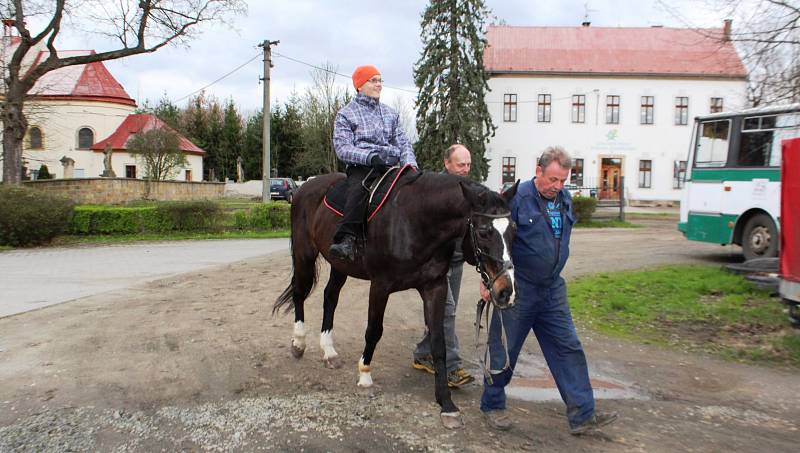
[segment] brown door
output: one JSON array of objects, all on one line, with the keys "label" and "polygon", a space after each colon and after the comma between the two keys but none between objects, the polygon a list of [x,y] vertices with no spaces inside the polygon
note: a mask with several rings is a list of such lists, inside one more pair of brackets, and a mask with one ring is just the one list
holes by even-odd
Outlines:
[{"label": "brown door", "polygon": [[619,199],[621,168],[621,159],[617,158],[603,158],[601,165],[599,199]]}]

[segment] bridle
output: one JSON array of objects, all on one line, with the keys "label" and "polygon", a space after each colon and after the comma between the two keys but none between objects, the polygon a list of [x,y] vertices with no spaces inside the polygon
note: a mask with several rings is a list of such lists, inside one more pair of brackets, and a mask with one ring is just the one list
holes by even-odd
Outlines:
[{"label": "bridle", "polygon": [[[493,286],[497,279],[509,273],[513,268],[513,263],[509,260],[503,260],[483,251],[478,244],[474,224],[472,220],[473,215],[496,219],[501,218],[509,218],[512,214],[493,214],[473,212],[468,219],[468,224],[473,251],[476,263],[476,270],[480,275],[483,283],[490,295],[491,307],[495,309],[499,317],[501,326],[501,341],[505,355],[505,364],[501,370],[493,370],[486,364],[491,362],[489,358],[489,344],[488,329],[490,325],[489,310],[485,310],[485,315],[487,330],[487,338],[486,347],[483,354],[480,354],[479,336],[481,325],[481,319],[486,304],[486,300],[480,299],[477,305],[475,326],[476,332],[475,341],[476,353],[478,353],[478,361],[481,365],[486,379],[491,385],[493,380],[491,375],[502,373],[510,368],[510,358],[508,352],[506,331],[502,313],[504,309],[513,306],[513,301],[506,307],[502,308],[498,306],[497,298]],[[492,261],[500,265],[501,270],[491,279],[486,268],[486,261]]]}]

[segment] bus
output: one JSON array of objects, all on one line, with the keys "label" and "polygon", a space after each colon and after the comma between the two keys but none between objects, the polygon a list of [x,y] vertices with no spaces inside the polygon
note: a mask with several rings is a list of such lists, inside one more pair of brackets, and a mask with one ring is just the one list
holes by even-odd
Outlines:
[{"label": "bus", "polygon": [[724,112],[695,117],[694,125],[680,208],[679,229],[687,239],[724,245],[733,244],[741,246],[745,259],[777,257],[780,240],[780,204],[781,144],[783,140],[800,137],[800,103],[788,105],[749,109],[737,112]]}]

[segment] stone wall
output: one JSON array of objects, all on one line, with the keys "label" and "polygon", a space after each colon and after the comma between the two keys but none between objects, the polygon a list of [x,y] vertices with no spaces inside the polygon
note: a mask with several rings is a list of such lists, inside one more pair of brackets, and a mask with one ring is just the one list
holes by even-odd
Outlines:
[{"label": "stone wall", "polygon": [[115,178],[78,178],[74,179],[62,179],[26,181],[24,186],[66,196],[80,204],[118,204],[141,200],[178,201],[212,199],[218,199],[223,197],[225,184],[216,182],[157,181],[149,182],[139,179]]}]

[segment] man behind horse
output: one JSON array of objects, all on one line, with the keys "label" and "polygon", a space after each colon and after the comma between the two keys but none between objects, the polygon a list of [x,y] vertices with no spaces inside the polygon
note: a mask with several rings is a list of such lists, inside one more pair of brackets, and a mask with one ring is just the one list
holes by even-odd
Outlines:
[{"label": "man behind horse", "polygon": [[361,184],[370,173],[382,174],[389,167],[397,164],[417,166],[415,155],[400,126],[398,114],[389,107],[379,101],[383,81],[380,72],[374,65],[358,66],[352,74],[353,84],[357,92],[356,97],[347,105],[338,112],[335,121],[333,143],[338,158],[347,165],[347,193],[343,216],[338,224],[333,243],[330,247],[329,252],[333,258],[355,262],[356,235],[362,228],[368,193]]},{"label": "man behind horse", "polygon": [[[512,219],[518,225],[512,248],[512,257],[516,280],[516,305],[502,315],[507,334],[510,368],[492,376],[492,380],[484,379],[484,388],[481,400],[481,409],[490,427],[504,431],[511,427],[511,421],[506,412],[505,386],[509,383],[521,349],[530,331],[533,330],[561,396],[567,407],[566,411],[571,433],[577,435],[609,424],[617,419],[616,413],[595,412],[595,402],[584,351],[578,338],[568,305],[565,281],[560,275],[569,255],[569,242],[573,223],[572,202],[569,192],[563,188],[572,167],[572,161],[568,153],[560,147],[550,147],[545,150],[539,160],[534,180],[521,183],[511,203]],[[502,369],[506,358],[501,339],[500,319],[493,315],[489,334],[492,369]],[[489,299],[488,291],[481,285],[481,294],[485,301]]]},{"label": "man behind horse", "polygon": [[[458,302],[463,271],[464,258],[461,249],[461,241],[459,241],[450,263],[448,274],[448,290],[445,309],[444,326],[444,332],[446,347],[446,362],[448,382],[449,387],[457,388],[474,381],[474,377],[463,368],[459,350],[459,344],[455,329],[456,310]],[[454,144],[446,150],[444,159],[445,173],[464,177],[468,176],[471,166],[471,153],[466,147],[460,144]],[[414,359],[412,366],[416,369],[434,374],[434,367],[431,353],[430,334],[429,329],[426,328],[424,336],[417,345],[413,354]]]}]

